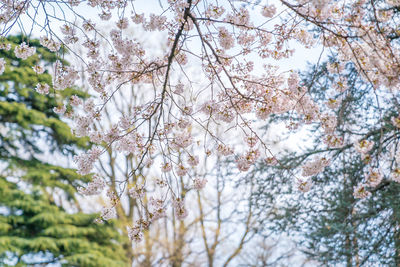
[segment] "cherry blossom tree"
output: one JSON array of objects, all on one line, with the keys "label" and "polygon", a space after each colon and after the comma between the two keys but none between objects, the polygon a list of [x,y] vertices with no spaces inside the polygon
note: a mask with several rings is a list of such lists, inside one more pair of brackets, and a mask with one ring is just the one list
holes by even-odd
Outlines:
[{"label": "cherry blossom tree", "polygon": [[[17,58],[26,59],[36,52],[29,44],[29,37],[37,32],[41,34],[41,45],[56,53],[62,46],[80,59],[84,66],[83,70],[57,62],[53,66],[52,92],[46,85],[39,85],[36,91],[46,94],[55,94],[71,86],[84,76],[95,95],[84,102],[75,97],[67,103],[77,107],[73,112],[67,112],[74,126],[74,134],[79,137],[87,136],[97,145],[75,158],[80,174],[92,174],[96,162],[110,149],[131,155],[134,159],[127,176],[119,177],[117,191],[108,195],[109,199],[101,215],[104,220],[114,216],[116,206],[127,191],[132,193],[140,204],[144,192],[148,190],[145,176],[141,188],[129,188],[129,179],[139,175],[144,165],[159,170],[161,183],[167,187],[163,197],[169,199],[178,219],[184,219],[190,211],[182,189],[182,177],[190,177],[198,188],[206,182],[194,176],[193,166],[200,166],[198,161],[204,154],[211,159],[222,156],[235,161],[238,170],[245,172],[261,160],[281,165],[280,160],[261,137],[259,126],[272,115],[287,114],[285,123],[290,130],[309,124],[320,126],[327,147],[334,148],[349,145],[336,134],[336,126],[341,117],[327,110],[326,106],[334,108],[343,100],[349,81],[341,74],[346,64],[352,64],[363,80],[374,88],[376,105],[381,105],[380,91],[390,95],[399,87],[398,15],[395,11],[400,5],[399,1],[338,1],[310,0],[265,2],[257,1],[202,1],[196,0],[160,1],[151,12],[143,11],[147,5],[131,1],[72,0],[66,1],[2,1],[0,18],[1,30],[3,38],[18,27],[27,37],[24,43],[12,48]],[[280,62],[284,60],[296,60],[295,48],[301,46],[312,49],[322,48],[336,55],[337,60],[328,66],[330,71],[337,74],[330,90],[334,97],[322,105],[309,92],[309,87],[301,82],[295,70],[280,70]],[[122,95],[125,87],[139,85],[145,97],[128,112],[113,119],[113,124],[101,129],[95,127],[96,123],[106,119],[108,107],[118,93]],[[312,178],[330,164],[331,150],[327,149],[323,155],[309,160],[291,170],[293,181],[301,192],[312,190]],[[130,229],[128,235],[136,241],[141,232],[159,217],[157,211],[151,211],[141,204],[140,218]],[[128,31],[130,23],[145,33],[154,33],[164,48],[161,53]],[[369,186],[374,187],[384,178],[377,172],[378,163],[388,160],[381,152],[376,155],[376,161],[371,161],[371,170],[367,180]],[[79,191],[88,195],[99,193],[105,184],[104,178],[97,174],[91,184]],[[354,193],[358,197],[369,197],[368,186],[359,184]],[[358,152],[366,154],[371,143],[357,139]],[[99,20],[113,21],[113,27],[105,33]],[[65,103],[54,109],[60,113],[66,112]],[[108,43],[107,51],[100,51],[100,42]],[[77,47],[85,49],[85,57],[79,57]],[[374,146],[382,147],[383,132]],[[8,44],[5,38],[0,47],[7,48]],[[0,61],[0,71],[4,69],[5,61]],[[87,14],[99,14],[91,20]],[[236,139],[244,140],[237,146]],[[398,125],[396,116],[392,121]]]},{"label": "cherry blossom tree", "polygon": [[[128,189],[120,196],[120,200],[115,205],[115,213],[109,213],[110,217],[115,217],[120,223],[120,228],[126,235],[139,242],[132,246],[131,242],[123,244],[126,254],[134,266],[153,266],[157,265],[180,266],[184,265],[199,266],[206,264],[214,266],[233,264],[244,261],[239,259],[245,249],[249,247],[257,237],[261,237],[257,232],[257,225],[252,212],[253,208],[250,202],[251,194],[254,188],[250,185],[241,185],[241,194],[235,197],[233,195],[236,185],[232,175],[226,172],[221,157],[216,158],[216,162],[211,162],[206,155],[204,159],[194,158],[188,158],[188,172],[193,172],[194,180],[187,176],[180,178],[181,192],[180,198],[188,200],[184,202],[192,211],[184,218],[180,218],[181,214],[176,212],[168,205],[171,200],[163,198],[164,194],[160,190],[168,190],[166,182],[160,178],[160,173],[154,172],[151,166],[144,166],[134,177],[129,174],[131,166],[135,164],[135,157],[130,153],[121,154],[118,149],[102,143],[106,151],[94,165],[94,169],[100,176],[96,175],[87,187],[78,189],[83,195],[100,196],[96,202],[96,197],[88,197],[93,203],[107,201],[108,196],[115,195],[121,190],[118,180],[125,176],[128,180]],[[112,104],[105,107],[106,119],[101,122],[96,122],[96,129],[102,130],[106,125],[112,125],[112,114],[126,114],[145,96],[135,94],[141,89],[134,86],[125,90],[123,94],[117,93]],[[141,211],[143,207],[158,219],[151,224],[151,231],[145,228],[138,231],[130,226],[142,218]],[[173,175],[167,171],[168,167],[163,164],[164,174],[167,181],[173,179]],[[203,168],[195,169],[201,160]],[[215,168],[207,168],[211,163]],[[223,252],[227,250],[232,252],[228,254]],[[146,182],[146,190],[143,189]]]},{"label": "cherry blossom tree", "polygon": [[[312,135],[299,134],[298,138],[307,140],[287,150],[281,149],[279,157],[282,164],[273,166],[262,163],[246,174],[247,180],[254,181],[257,189],[253,196],[254,212],[260,223],[264,222],[264,230],[289,233],[293,236],[300,236],[296,240],[308,257],[325,266],[368,266],[372,265],[395,266],[400,264],[399,227],[399,202],[398,198],[400,187],[398,178],[399,158],[399,130],[396,125],[398,93],[378,93],[382,105],[375,104],[377,91],[368,82],[364,81],[352,64],[347,64],[341,74],[346,76],[349,83],[349,89],[334,111],[340,119],[336,129],[338,136],[347,144],[336,148],[325,148],[322,129],[316,126],[307,129]],[[329,166],[312,178],[315,187],[308,192],[300,195],[290,184],[292,175],[290,170],[308,160],[325,154],[329,150],[332,155]],[[337,74],[329,71],[329,64],[336,61],[331,57],[327,62],[319,66],[314,66],[302,76],[305,84],[310,84],[310,92],[319,103],[331,102],[330,88]],[[269,123],[270,127],[283,119],[283,115],[271,117]],[[279,204],[278,213],[268,212]],[[275,200],[280,195],[279,201]]]}]

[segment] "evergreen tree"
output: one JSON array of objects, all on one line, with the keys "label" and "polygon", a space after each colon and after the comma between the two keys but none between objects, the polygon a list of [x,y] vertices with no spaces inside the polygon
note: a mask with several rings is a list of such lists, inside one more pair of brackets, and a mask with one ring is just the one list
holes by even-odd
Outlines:
[{"label": "evergreen tree", "polygon": [[[398,169],[398,163],[393,158],[393,154],[398,152],[398,145],[400,140],[399,129],[392,121],[399,115],[399,92],[394,90],[392,94],[378,93],[371,84],[362,82],[360,75],[349,63],[340,75],[347,74],[348,89],[335,95],[327,95],[328,89],[337,86],[337,74],[327,72],[327,64],[315,66],[303,77],[303,81],[310,91],[322,104],[340,98],[342,103],[335,109],[329,111],[328,107],[321,112],[336,112],[338,118],[336,134],[344,140],[344,145],[336,148],[326,148],[320,125],[310,126],[309,130],[315,138],[306,137],[297,148],[280,154],[280,164],[275,166],[259,165],[246,179],[251,179],[257,184],[258,192],[252,197],[258,210],[258,217],[265,226],[264,230],[287,231],[297,238],[308,257],[318,261],[323,266],[400,266],[400,184],[392,179]],[[330,164],[321,173],[312,177],[313,185],[310,192],[304,193],[297,190],[294,176],[301,177],[301,173],[294,173],[290,170],[317,156],[330,156]],[[384,177],[377,186],[366,185],[366,190],[372,194],[368,197],[359,199],[354,194],[355,188],[360,184],[366,184],[371,171],[379,171]],[[356,151],[354,144],[361,140],[374,142],[372,149],[363,155]],[[285,116],[291,116],[294,123],[302,118],[297,118],[292,114],[272,117],[270,127]],[[378,161],[378,157],[388,159]],[[330,63],[337,61],[331,58]]]},{"label": "evergreen tree", "polygon": [[[4,72],[0,77],[0,249],[0,265],[14,265],[21,266],[38,264],[57,263],[67,266],[127,266],[127,260],[121,245],[121,237],[111,221],[101,224],[94,223],[97,214],[85,214],[81,212],[70,212],[81,210],[75,196],[77,186],[89,181],[89,176],[82,177],[76,174],[75,170],[56,165],[56,161],[68,160],[75,150],[89,145],[87,140],[74,137],[70,129],[53,110],[53,107],[59,105],[73,95],[85,97],[84,92],[71,88],[60,93],[62,98],[55,98],[54,94],[42,95],[34,90],[38,83],[52,84],[51,75],[46,71],[42,74],[36,74],[31,67],[35,65],[51,66],[59,57],[42,47],[37,40],[31,40],[30,45],[36,47],[37,54],[24,60],[15,57],[13,50],[0,50],[0,58],[4,58],[7,64]],[[3,41],[11,44],[13,48],[22,42],[22,36],[15,36]],[[46,160],[49,156],[56,159],[52,161]]]}]

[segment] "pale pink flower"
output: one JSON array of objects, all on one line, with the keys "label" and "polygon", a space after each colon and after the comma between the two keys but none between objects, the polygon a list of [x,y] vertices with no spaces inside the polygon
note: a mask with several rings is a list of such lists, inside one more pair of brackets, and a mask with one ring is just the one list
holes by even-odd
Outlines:
[{"label": "pale pink flower", "polygon": [[70,98],[70,104],[73,106],[78,106],[82,104],[82,102],[83,104],[82,99],[75,95],[72,95]]},{"label": "pale pink flower", "polygon": [[62,33],[64,34],[64,42],[67,44],[72,44],[77,42],[78,40],[77,34],[76,33],[76,29],[74,25],[69,25],[65,24],[60,28]]},{"label": "pale pink flower", "polygon": [[151,216],[150,214],[151,221],[153,221],[166,216],[166,210],[164,206],[164,201],[161,199],[156,199],[151,196],[150,195],[149,202],[151,209]]},{"label": "pale pink flower", "polygon": [[144,192],[144,187],[141,187],[138,186],[130,188],[128,192],[129,192],[130,197],[134,198],[135,199],[142,199],[144,196],[145,190]]},{"label": "pale pink flower", "polygon": [[210,4],[205,12],[205,16],[211,18],[217,19],[225,12],[225,8],[221,6],[217,6]]},{"label": "pale pink flower", "polygon": [[97,195],[101,193],[105,187],[106,186],[105,182],[101,177],[96,174],[94,175],[93,176],[92,181],[85,187],[87,188],[82,187],[78,187],[78,192],[83,195]]},{"label": "pale pink flower", "polygon": [[[50,90],[50,86],[49,85],[45,83],[45,84],[38,83],[36,86],[35,90],[39,93],[44,95],[48,94]],[[60,112],[55,112],[58,113]],[[63,113],[62,111],[61,113]]]},{"label": "pale pink flower", "polygon": [[210,115],[218,111],[219,109],[219,105],[212,100],[213,101],[208,101],[203,104],[200,109],[201,111],[207,115]]},{"label": "pale pink flower", "polygon": [[207,179],[203,178],[204,179],[201,179],[197,177],[197,178],[194,179],[193,184],[193,188],[197,190],[200,190],[204,188],[207,182]]},{"label": "pale pink flower", "polygon": [[258,105],[256,108],[256,117],[261,120],[263,120],[267,119],[272,112],[272,106],[268,105]]},{"label": "pale pink flower", "polygon": [[360,183],[359,185],[354,188],[353,196],[356,198],[361,199],[368,197],[371,195],[371,192],[367,191],[366,188],[367,185],[365,184]]},{"label": "pale pink flower", "polygon": [[30,47],[24,42],[20,44],[21,45],[15,47],[14,52],[15,56],[18,58],[24,59],[24,60],[31,56],[35,54],[36,50],[36,48],[34,47]]},{"label": "pale pink flower", "polygon": [[334,148],[338,148],[343,146],[343,138],[341,137],[339,137],[333,134],[331,134],[326,136],[325,137],[324,141],[329,147]]},{"label": "pale pink flower", "polygon": [[274,5],[270,5],[268,6],[264,6],[262,10],[262,14],[264,17],[271,18],[275,15],[276,11],[276,7]]},{"label": "pale pink flower", "polygon": [[184,129],[188,128],[191,124],[189,120],[184,118],[181,118],[176,124],[180,129]]},{"label": "pale pink flower", "polygon": [[39,65],[36,65],[31,68],[33,69],[35,73],[40,74],[42,74],[44,72],[44,68],[43,67]]},{"label": "pale pink flower", "polygon": [[231,110],[228,108],[224,108],[217,112],[217,113],[215,117],[218,120],[223,121],[227,123],[228,123],[232,122],[235,118],[235,113]]},{"label": "pale pink flower", "polygon": [[199,163],[199,158],[200,157],[196,156],[189,155],[188,159],[187,161],[190,166],[194,167],[198,165]]},{"label": "pale pink flower", "polygon": [[175,212],[175,214],[179,220],[182,220],[187,217],[188,214],[186,208],[185,208],[183,199],[178,198],[173,200],[173,205]]},{"label": "pale pink flower", "polygon": [[73,68],[72,67],[63,65],[60,61],[57,60],[54,64],[55,74],[54,72],[53,79],[53,85],[54,89],[59,90],[63,90],[74,85],[75,81],[79,78],[78,72]]},{"label": "pale pink flower", "polygon": [[136,24],[140,24],[144,22],[145,21],[144,16],[144,14],[136,14],[131,17],[132,21]]},{"label": "pale pink flower", "polygon": [[112,207],[104,207],[101,212],[101,215],[100,215],[103,220],[109,220],[117,217],[115,209]]},{"label": "pale pink flower", "polygon": [[161,169],[162,172],[168,172],[172,170],[172,165],[170,163],[166,162],[165,164],[162,164]]},{"label": "pale pink flower", "polygon": [[85,31],[92,31],[94,30],[96,25],[90,20],[87,20],[83,22],[82,26]]},{"label": "pale pink flower", "polygon": [[85,153],[83,153],[74,157],[74,161],[77,165],[78,168],[77,173],[83,175],[89,174],[93,167],[94,162],[97,160],[100,155],[101,155],[102,151],[99,147],[93,147]]},{"label": "pale pink flower", "polygon": [[264,160],[267,165],[269,165],[274,166],[278,164],[278,160],[274,157],[266,157],[268,158],[264,158],[266,159]]},{"label": "pale pink flower", "polygon": [[234,152],[232,148],[228,146],[222,144],[218,144],[217,149],[217,155],[222,156],[228,156],[233,154]]},{"label": "pale pink flower", "polygon": [[392,171],[391,175],[391,179],[396,182],[399,183],[400,183],[400,168],[396,168]]},{"label": "pale pink flower", "polygon": [[171,142],[172,149],[173,148],[177,150],[181,148],[185,148],[192,144],[193,142],[193,140],[191,134],[187,132],[181,132],[183,133],[179,133],[175,134],[175,137]]},{"label": "pale pink flower", "polygon": [[363,140],[358,142],[357,142],[354,144],[355,148],[355,150],[361,154],[365,154],[369,152],[373,147],[374,143],[374,141]]},{"label": "pale pink flower", "polygon": [[123,18],[117,21],[117,27],[120,29],[126,29],[129,25],[128,20],[127,18]]},{"label": "pale pink flower", "polygon": [[182,110],[182,112],[186,115],[191,115],[193,112],[193,107],[189,106],[185,106]]},{"label": "pale pink flower", "polygon": [[93,118],[89,113],[89,116],[75,116],[75,120],[74,118],[75,124],[76,124],[74,130],[73,128],[73,132],[77,137],[81,137],[86,136],[89,134],[90,130],[90,126],[93,122]]},{"label": "pale pink flower", "polygon": [[321,125],[325,132],[325,133],[330,134],[332,134],[336,128],[337,120],[336,116],[327,114],[324,114],[320,116]]},{"label": "pale pink flower", "polygon": [[178,176],[182,176],[181,177],[186,175],[187,173],[187,168],[186,168],[181,164],[180,164],[175,168],[177,169],[175,169]]},{"label": "pale pink flower", "polygon": [[251,166],[251,165],[248,160],[244,156],[240,156],[236,161],[238,169],[243,172],[248,171]]},{"label": "pale pink flower", "polygon": [[63,114],[66,112],[66,108],[65,105],[60,105],[62,106],[54,107],[53,110],[54,112],[62,115]]},{"label": "pale pink flower", "polygon": [[311,179],[308,179],[304,180],[298,179],[297,182],[297,186],[298,190],[305,193],[306,192],[310,191],[311,187],[312,187],[312,183]]},{"label": "pale pink flower", "polygon": [[254,147],[257,143],[258,142],[258,138],[253,136],[246,136],[245,139],[246,144],[250,147]]},{"label": "pale pink flower", "polygon": [[136,226],[132,227],[127,227],[127,231],[129,239],[136,242],[137,243],[141,242],[143,238],[143,234],[140,226]]},{"label": "pale pink flower", "polygon": [[341,102],[341,100],[331,98],[330,97],[326,103],[327,106],[331,109],[335,109],[340,106]]},{"label": "pale pink flower", "polygon": [[304,176],[312,176],[317,174],[323,171],[325,167],[329,165],[330,161],[331,160],[324,158],[326,157],[317,157],[312,161],[308,162],[302,166],[303,171],[302,174]]},{"label": "pale pink flower", "polygon": [[0,49],[3,50],[7,51],[11,50],[11,44],[9,43],[0,43]]},{"label": "pale pink flower", "polygon": [[55,40],[50,39],[46,36],[42,36],[41,38],[40,36],[40,44],[48,49],[53,52],[57,52],[60,49],[61,45],[60,43],[53,41]]},{"label": "pale pink flower", "polygon": [[365,175],[367,182],[370,187],[374,187],[378,186],[381,182],[383,178],[383,176],[379,170],[370,168],[368,173]]},{"label": "pale pink flower", "polygon": [[333,88],[334,88],[339,92],[343,92],[347,90],[348,89],[348,85],[346,80],[344,79],[342,80],[341,80],[333,84]]},{"label": "pale pink flower", "polygon": [[392,123],[395,127],[400,128],[400,117],[392,117],[391,120]]},{"label": "pale pink flower", "polygon": [[219,42],[222,47],[227,50],[233,47],[234,45],[234,39],[233,37],[228,31],[225,27],[220,27],[219,26],[218,31]]}]

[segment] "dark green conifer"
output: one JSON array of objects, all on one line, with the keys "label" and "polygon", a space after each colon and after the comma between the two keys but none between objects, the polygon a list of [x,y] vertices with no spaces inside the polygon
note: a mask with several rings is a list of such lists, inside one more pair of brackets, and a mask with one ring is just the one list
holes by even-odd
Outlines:
[{"label": "dark green conifer", "polygon": [[[79,176],[73,169],[65,168],[63,162],[70,161],[74,152],[89,145],[87,139],[79,139],[73,136],[70,129],[52,109],[73,95],[85,97],[85,93],[73,88],[58,92],[58,97],[51,92],[47,95],[38,94],[34,89],[38,83],[52,84],[51,75],[46,71],[38,76],[31,67],[39,63],[49,67],[58,59],[56,55],[40,45],[38,40],[31,40],[29,45],[37,48],[37,54],[25,60],[16,58],[12,48],[10,51],[0,50],[0,58],[4,58],[7,63],[5,71],[0,77],[0,265],[12,265],[23,266],[36,264],[59,263],[65,266],[127,266],[127,260],[121,245],[121,237],[112,221],[102,224],[93,223],[97,214],[85,214],[81,212],[75,196],[77,186],[89,181],[90,177]],[[13,48],[23,40],[21,36],[15,36],[3,41],[12,44]]]},{"label": "dark green conifer", "polygon": [[[341,73],[343,77],[347,72],[348,90],[337,93],[336,97],[343,99],[340,105],[335,111],[327,108],[321,112],[335,112],[338,118],[336,134],[344,139],[345,146],[337,148],[326,148],[321,127],[317,124],[307,127],[312,134],[303,139],[302,144],[290,152],[281,153],[278,157],[281,163],[275,166],[259,165],[247,178],[257,184],[258,192],[252,197],[258,210],[258,219],[262,223],[264,231],[287,232],[297,241],[309,259],[316,260],[322,266],[400,266],[400,184],[392,180],[390,175],[398,165],[390,154],[397,151],[400,141],[399,129],[392,124],[391,117],[399,115],[399,93],[395,89],[392,94],[380,93],[369,83],[365,82],[353,66],[349,63]],[[322,107],[330,98],[336,75],[328,72],[325,65],[315,66],[303,76],[303,83]],[[327,156],[331,158],[329,166],[322,172],[312,177],[313,185],[310,192],[304,193],[297,190],[295,183],[295,176],[301,177],[301,171],[293,171],[306,162],[311,160],[316,156]],[[365,175],[369,173],[370,168],[378,168],[385,177],[377,187],[367,187],[372,194],[364,199],[358,199],[353,195],[354,187],[361,183],[365,183]],[[375,144],[366,158],[356,151],[352,143],[358,140],[373,140]],[[295,122],[295,114],[285,114],[271,118],[271,126],[284,117],[290,115]],[[375,161],[379,158],[385,160]],[[331,62],[336,62],[332,57]],[[304,132],[298,135],[304,136]]]}]

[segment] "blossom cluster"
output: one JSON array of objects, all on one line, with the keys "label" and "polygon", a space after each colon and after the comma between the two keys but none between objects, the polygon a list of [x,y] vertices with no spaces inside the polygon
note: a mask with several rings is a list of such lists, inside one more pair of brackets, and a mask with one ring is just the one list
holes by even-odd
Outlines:
[{"label": "blossom cluster", "polygon": [[[68,114],[74,125],[73,133],[79,137],[88,137],[96,146],[74,158],[79,174],[86,175],[92,173],[95,165],[103,152],[108,150],[130,156],[133,163],[121,187],[128,191],[108,193],[111,206],[103,209],[102,219],[115,218],[115,203],[124,193],[141,201],[147,189],[145,185],[127,186],[130,179],[144,167],[153,168],[160,175],[155,186],[161,191],[168,184],[170,199],[177,218],[183,219],[188,215],[182,198],[177,197],[181,179],[192,179],[194,189],[203,189],[208,181],[196,174],[203,157],[232,157],[239,171],[245,172],[258,163],[273,165],[281,165],[257,127],[273,116],[283,114],[289,118],[289,130],[312,124],[320,126],[322,138],[328,147],[324,156],[315,158],[299,167],[304,178],[295,177],[299,191],[308,192],[312,186],[311,176],[319,174],[330,164],[329,153],[346,145],[351,146],[336,130],[340,120],[337,116],[352,83],[345,77],[346,63],[351,63],[365,80],[375,89],[386,89],[393,91],[400,88],[400,51],[387,36],[398,31],[392,7],[397,5],[395,0],[376,5],[373,1],[350,1],[300,0],[293,4],[285,1],[281,3],[286,12],[279,12],[275,5],[254,5],[263,22],[259,23],[253,18],[251,9],[231,3],[212,1],[201,3],[197,1],[167,1],[166,7],[160,14],[143,14],[132,8],[130,16],[125,10],[130,8],[124,0],[110,1],[90,0],[85,3],[73,0],[61,3],[70,9],[86,3],[98,13],[100,20],[109,21],[117,14],[110,30],[102,29],[84,16],[76,16],[76,20],[62,19],[61,35],[57,36],[51,31],[40,38],[40,44],[52,52],[61,53],[61,46],[78,54],[77,46],[85,53],[82,71],[76,66],[64,64],[59,60],[54,63],[52,86],[57,92],[75,86],[80,78],[94,96],[84,101],[75,95],[53,109],[62,115],[70,105],[74,111]],[[309,49],[318,43],[332,51],[337,51],[337,61],[327,64],[326,69],[333,77],[331,90],[334,95],[321,106],[295,71],[280,71],[278,66],[269,62],[291,58],[294,52],[293,41]],[[142,232],[152,220],[164,216],[168,200],[151,198],[148,206],[142,210],[149,220],[142,218],[127,230],[130,238],[137,241],[142,239]],[[354,188],[354,198],[364,198],[370,195],[369,188],[377,188],[384,178],[383,171],[372,167],[365,176],[365,180]],[[5,25],[26,12],[30,6],[29,1],[3,1],[0,24]],[[155,53],[148,41],[130,33],[133,26],[144,32],[158,32],[164,36],[159,53]],[[354,147],[366,164],[371,163],[372,149],[377,145],[367,137],[354,143]],[[124,103],[129,102],[129,110],[117,118],[107,108],[117,101],[118,94],[122,95],[131,90],[133,97],[122,96]],[[98,194],[106,187],[101,177],[94,174],[92,182],[78,190],[85,195]],[[14,48],[15,57],[25,60],[34,55],[36,48],[24,42]],[[51,86],[40,81],[34,89],[41,94],[49,94]],[[244,142],[234,148],[233,136],[239,135],[244,135]],[[38,76],[46,70],[39,63],[32,68]],[[397,164],[391,175],[392,180],[400,181]],[[0,58],[0,75],[6,70],[6,60]],[[400,128],[400,118],[392,117],[391,122],[395,128]],[[177,186],[167,183],[168,178],[176,178]],[[308,22],[320,30],[309,32]],[[367,15],[368,10],[376,10],[372,19]],[[0,44],[0,49],[12,49],[6,44]],[[290,20],[285,19],[284,14],[289,14]],[[193,67],[196,75],[190,74]]]},{"label": "blossom cluster", "polygon": [[34,47],[30,47],[24,42],[22,43],[14,49],[14,53],[17,58],[26,59],[31,56],[35,54],[36,50],[36,48]]},{"label": "blossom cluster", "polygon": [[92,181],[84,188],[85,187],[80,187],[78,188],[78,192],[83,195],[97,195],[101,193],[105,187],[106,185],[104,179],[99,176],[95,174],[96,175],[93,175]]},{"label": "blossom cluster", "polygon": [[93,167],[94,163],[98,158],[101,155],[102,151],[99,147],[93,147],[84,154],[74,156],[74,161],[76,162],[78,169],[78,173],[82,175],[85,175],[90,173]]},{"label": "blossom cluster", "polygon": [[329,165],[330,164],[330,160],[323,157],[317,157],[312,161],[308,162],[302,167],[303,171],[302,170],[302,175],[307,177],[308,176],[313,176],[323,171],[325,167]]}]

